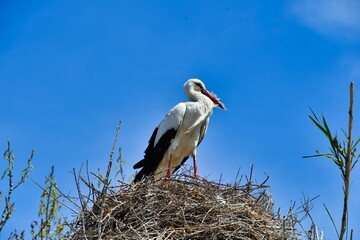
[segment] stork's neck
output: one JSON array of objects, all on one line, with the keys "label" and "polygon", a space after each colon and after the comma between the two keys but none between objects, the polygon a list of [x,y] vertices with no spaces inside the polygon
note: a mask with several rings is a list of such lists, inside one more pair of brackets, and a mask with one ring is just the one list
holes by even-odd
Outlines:
[{"label": "stork's neck", "polygon": [[186,93],[190,101],[197,102],[208,112],[211,112],[212,110],[215,106],[213,102],[206,96],[200,92],[196,91],[195,91],[192,89],[186,92]]}]

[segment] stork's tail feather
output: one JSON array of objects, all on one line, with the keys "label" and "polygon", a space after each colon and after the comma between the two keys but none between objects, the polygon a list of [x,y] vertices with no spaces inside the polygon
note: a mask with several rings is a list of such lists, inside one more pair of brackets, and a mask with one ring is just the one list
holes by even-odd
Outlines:
[{"label": "stork's tail feather", "polygon": [[144,167],[145,159],[143,159],[141,160],[133,166],[133,169],[136,169]]},{"label": "stork's tail feather", "polygon": [[138,182],[142,180],[144,176],[144,172],[143,169],[139,171],[135,176],[135,177],[133,181],[134,183]]}]

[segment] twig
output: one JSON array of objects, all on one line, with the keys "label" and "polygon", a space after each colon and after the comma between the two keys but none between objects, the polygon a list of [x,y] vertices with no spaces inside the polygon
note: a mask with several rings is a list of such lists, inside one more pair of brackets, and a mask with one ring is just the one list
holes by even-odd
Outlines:
[{"label": "twig", "polygon": [[[76,186],[79,199],[81,206],[81,210],[79,214],[81,215],[82,224],[82,228],[83,234],[85,239],[87,239],[86,234],[86,230],[85,221],[84,212],[86,209],[86,205],[84,199],[84,198],[81,192],[79,180],[76,174],[75,169],[73,169],[73,173]],[[80,176],[81,171],[82,167],[81,166],[79,172],[78,176]],[[89,196],[87,197],[90,197],[90,187],[89,190]]]},{"label": "twig", "polygon": [[241,168],[242,167],[239,167],[234,181],[234,185],[237,185],[238,183],[238,179]]},{"label": "twig", "polygon": [[114,152],[115,152],[116,145],[117,141],[121,126],[121,122],[120,120],[118,126],[116,130],[116,134],[113,145],[110,155],[109,161],[106,173],[105,179],[103,182],[104,184],[103,189],[100,195],[100,198],[102,198],[102,201],[100,209],[100,214],[98,224],[98,239],[101,240],[102,238],[102,221],[104,213],[105,203],[105,195],[107,191],[108,187],[110,174],[112,166]]},{"label": "twig", "polygon": [[29,179],[45,192],[54,198],[58,203],[67,208],[71,211],[76,214],[78,214],[78,211],[75,210],[64,203],[60,201],[58,197],[54,196],[42,186],[35,180],[30,176],[29,175]]}]

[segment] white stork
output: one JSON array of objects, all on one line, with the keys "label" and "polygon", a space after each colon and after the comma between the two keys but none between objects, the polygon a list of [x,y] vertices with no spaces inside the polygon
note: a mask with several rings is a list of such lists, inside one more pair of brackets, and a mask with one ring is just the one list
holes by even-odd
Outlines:
[{"label": "white stork", "polygon": [[196,149],[204,137],[209,123],[209,119],[215,106],[225,110],[225,107],[215,95],[206,90],[204,83],[198,79],[189,79],[184,86],[184,90],[190,101],[179,103],[169,111],[165,117],[154,131],[149,141],[149,145],[144,152],[144,158],[133,166],[134,169],[142,168],[135,176],[134,182],[138,182],[148,175],[154,174],[156,178],[161,178],[165,176],[169,179],[171,173],[175,172],[191,155],[193,157],[194,171],[195,178],[198,178],[198,172],[196,162]]}]

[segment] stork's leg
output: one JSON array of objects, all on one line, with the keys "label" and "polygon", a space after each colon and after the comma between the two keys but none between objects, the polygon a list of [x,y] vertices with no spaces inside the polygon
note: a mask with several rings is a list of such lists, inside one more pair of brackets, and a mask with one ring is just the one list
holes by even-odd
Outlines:
[{"label": "stork's leg", "polygon": [[194,176],[197,180],[199,177],[197,168],[196,159],[196,153],[194,153],[193,155],[192,153],[193,161],[194,172]]},{"label": "stork's leg", "polygon": [[168,167],[166,177],[166,179],[170,179],[171,172],[170,168],[171,170],[171,160],[172,156],[171,154],[168,162]]}]

